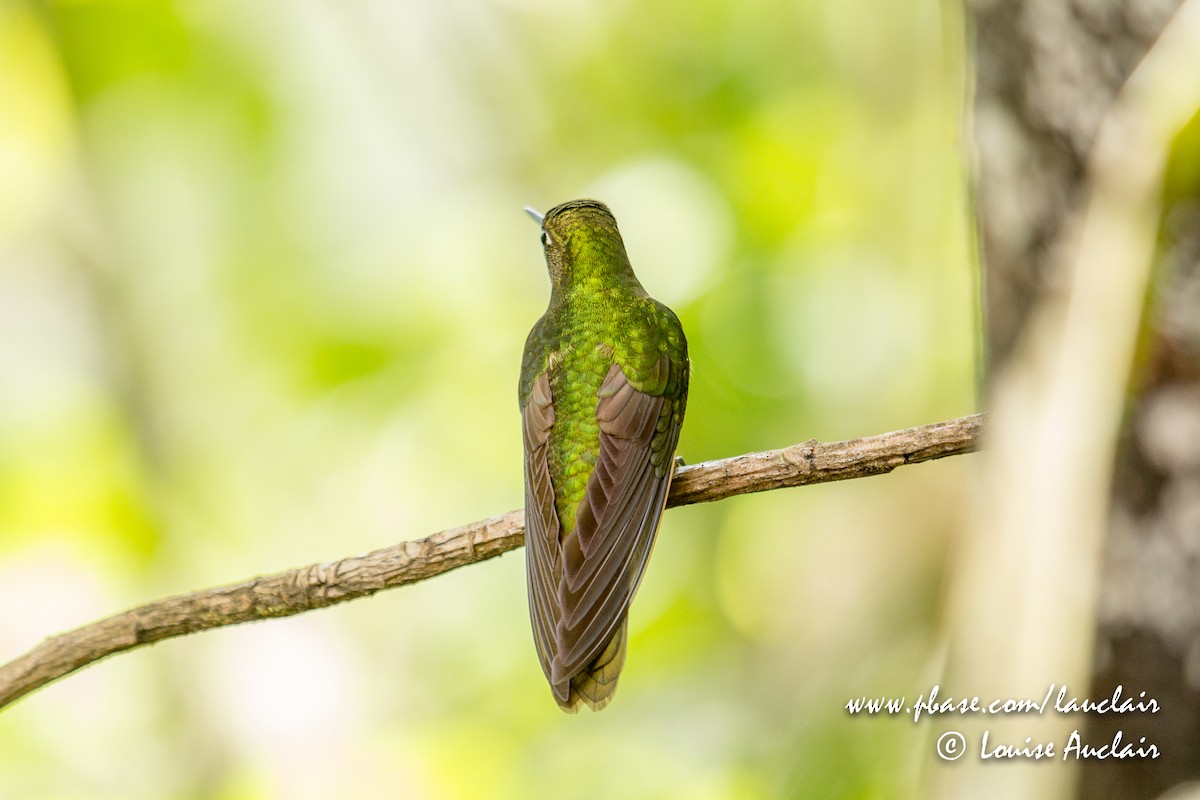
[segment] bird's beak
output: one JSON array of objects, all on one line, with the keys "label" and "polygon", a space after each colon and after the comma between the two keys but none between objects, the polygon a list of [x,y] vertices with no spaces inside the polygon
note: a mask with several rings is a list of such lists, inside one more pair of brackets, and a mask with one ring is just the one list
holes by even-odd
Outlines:
[{"label": "bird's beak", "polygon": [[545,216],[530,206],[527,206],[522,210],[540,226],[543,224]]}]

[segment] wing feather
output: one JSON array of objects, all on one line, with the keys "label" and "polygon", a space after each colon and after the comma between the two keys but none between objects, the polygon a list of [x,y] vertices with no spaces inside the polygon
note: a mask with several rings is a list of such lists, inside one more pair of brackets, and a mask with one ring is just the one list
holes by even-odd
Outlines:
[{"label": "wing feather", "polygon": [[[670,436],[655,438],[663,416],[673,416],[670,399],[636,390],[618,364],[612,364],[598,392],[596,415],[600,429],[600,451],[577,513],[574,533],[563,543],[561,573],[558,595],[560,613],[556,628],[557,651],[552,666],[553,680],[568,680],[599,656],[622,624],[650,553],[665,503],[671,471],[656,468],[664,456],[659,451],[678,440],[678,426],[670,419],[667,428],[676,428]],[[665,385],[669,363],[664,353],[647,383]]]},{"label": "wing feather", "polygon": [[558,650],[557,630],[561,614],[557,596],[561,577],[560,523],[557,515],[547,456],[547,443],[555,417],[547,373],[543,373],[534,383],[528,401],[522,411],[522,421],[525,455],[526,560],[528,599],[536,647],[542,668],[558,699],[566,702],[569,687],[557,685],[552,680],[553,666]]}]

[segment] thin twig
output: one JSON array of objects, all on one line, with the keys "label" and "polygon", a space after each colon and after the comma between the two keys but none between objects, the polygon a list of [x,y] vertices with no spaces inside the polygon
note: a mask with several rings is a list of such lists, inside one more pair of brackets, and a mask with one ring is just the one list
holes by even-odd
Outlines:
[{"label": "thin twig", "polygon": [[[16,659],[0,667],[0,709],[44,685],[113,654],[174,637],[255,620],[294,615],[423,580],[512,550],[524,544],[524,514],[516,511],[338,561],[315,564],[212,589],[168,597],[49,638]],[[844,442],[820,443],[814,440],[783,449],[744,455],[677,469],[667,505],[671,507],[718,500],[747,493],[882,474],[904,465],[976,450],[984,416],[979,414],[930,425]]]}]

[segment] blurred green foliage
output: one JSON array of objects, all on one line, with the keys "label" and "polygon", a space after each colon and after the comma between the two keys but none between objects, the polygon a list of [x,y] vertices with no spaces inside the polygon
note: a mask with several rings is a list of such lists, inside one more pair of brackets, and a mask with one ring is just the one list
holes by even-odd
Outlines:
[{"label": "blurred green foliage", "polygon": [[[519,209],[593,195],[614,208],[642,283],[679,313],[691,342],[695,376],[680,451],[690,463],[804,441],[865,435],[971,412],[976,307],[961,137],[964,70],[958,3],[677,2],[285,3],[0,0],[0,660],[16,655],[46,635],[157,597],[381,546],[519,507],[522,498],[516,382],[523,340],[549,295],[536,231]],[[897,797],[914,791],[926,726],[845,715],[849,696],[924,692],[938,668],[937,608],[944,555],[957,522],[964,471],[955,458],[870,480],[748,497],[670,512],[633,613],[631,655],[615,703],[601,715],[562,716],[543,683],[528,630],[520,553],[334,610],[166,643],[103,663],[0,712],[0,798],[628,797],[632,798]]]}]

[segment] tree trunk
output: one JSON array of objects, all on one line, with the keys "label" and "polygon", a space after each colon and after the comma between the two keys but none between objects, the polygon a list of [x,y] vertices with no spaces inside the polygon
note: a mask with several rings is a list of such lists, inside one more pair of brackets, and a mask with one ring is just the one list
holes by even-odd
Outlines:
[{"label": "tree trunk", "polygon": [[[1089,798],[1152,798],[1180,783],[1200,778],[1200,156],[1200,126],[1194,121],[1176,143],[1174,159],[1169,162],[1153,288],[1147,301],[1115,466],[1098,612],[1092,698],[1110,697],[1120,684],[1124,697],[1156,699],[1157,714],[1088,714],[1082,723],[1087,741],[1110,741],[1118,729],[1135,747],[1142,735],[1160,751],[1158,759],[1082,761],[1077,796]],[[973,19],[976,58],[975,139],[978,150],[977,195],[978,227],[984,267],[986,370],[989,386],[999,378],[1024,334],[1032,311],[1059,288],[1060,253],[1081,221],[1086,199],[1089,159],[1099,125],[1130,74],[1153,45],[1179,4],[1178,0],[974,0]]]}]

